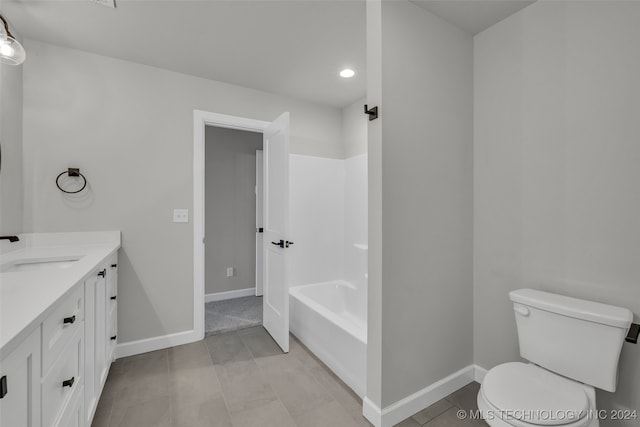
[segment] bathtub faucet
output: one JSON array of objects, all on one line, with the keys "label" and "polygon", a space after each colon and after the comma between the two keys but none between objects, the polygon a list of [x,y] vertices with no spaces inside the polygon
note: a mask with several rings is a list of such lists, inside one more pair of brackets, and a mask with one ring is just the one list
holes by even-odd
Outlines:
[{"label": "bathtub faucet", "polygon": [[18,236],[0,236],[0,240],[9,240],[10,242],[14,242],[19,241],[19,240]]}]

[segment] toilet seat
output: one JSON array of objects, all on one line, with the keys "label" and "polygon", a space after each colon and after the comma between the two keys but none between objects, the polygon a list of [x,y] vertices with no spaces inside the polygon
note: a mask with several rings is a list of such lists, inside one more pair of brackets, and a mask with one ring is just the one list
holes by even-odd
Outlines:
[{"label": "toilet seat", "polygon": [[590,412],[592,406],[584,385],[548,371],[535,365],[516,362],[496,366],[487,373],[482,384],[479,400],[484,400],[488,410],[493,411],[492,417],[501,419],[509,425],[526,427],[539,426],[549,426],[580,427],[588,425],[591,421]]}]

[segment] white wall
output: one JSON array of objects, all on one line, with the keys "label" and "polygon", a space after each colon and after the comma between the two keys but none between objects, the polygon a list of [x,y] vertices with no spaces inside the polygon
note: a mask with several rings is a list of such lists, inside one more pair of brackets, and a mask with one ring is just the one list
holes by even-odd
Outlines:
[{"label": "white wall", "polygon": [[345,223],[344,244],[344,278],[356,287],[355,304],[359,313],[364,313],[366,318],[368,299],[368,175],[367,171],[368,157],[366,153],[344,160],[345,177],[344,182],[345,207],[344,212]]},{"label": "white wall", "polygon": [[[23,67],[0,64],[0,133],[1,155],[0,186],[0,235],[14,235],[23,232],[23,175],[22,147],[23,101],[22,89],[23,75]],[[3,240],[0,244],[4,247],[11,248],[11,243]]]},{"label": "white wall", "polygon": [[344,180],[343,184],[344,192],[344,220],[345,224],[344,241],[344,254],[345,264],[343,278],[355,284],[363,272],[359,263],[361,249],[355,248],[353,244],[368,245],[368,180],[367,167],[368,157],[366,153],[344,160]]},{"label": "white wall", "polygon": [[[193,109],[197,109],[270,121],[285,111],[291,112],[291,149],[293,153],[340,158],[344,155],[341,142],[341,111],[289,98],[120,60],[26,40],[29,58],[24,65],[24,127],[25,231],[40,232],[99,230],[117,229],[122,231],[122,247],[120,259],[119,341],[126,342],[189,330],[193,321],[193,224],[172,224],[172,209],[177,208],[192,208]],[[81,198],[63,197],[53,183],[56,175],[70,166],[79,166],[90,182],[88,190]]]},{"label": "white wall", "polygon": [[[345,261],[343,277],[351,283],[358,284],[362,281],[362,275],[366,273],[367,264],[366,260],[367,252],[354,247],[355,244],[368,246],[368,158],[367,154],[368,136],[368,117],[362,109],[367,100],[363,98],[342,109],[342,138],[345,150],[344,173],[344,207],[345,222],[344,245],[344,253]],[[361,297],[362,302],[366,305],[367,297],[365,292]]]},{"label": "white wall", "polygon": [[342,109],[342,140],[344,147],[345,158],[350,158],[359,155],[367,153],[367,135],[368,117],[364,112],[364,105],[366,102],[366,98],[363,98]]},{"label": "white wall", "polygon": [[[519,357],[514,315],[507,295],[510,290],[529,287],[626,307],[633,311],[637,323],[640,312],[640,143],[640,54],[640,2],[538,2],[474,37],[475,126],[474,177],[475,191],[474,224],[474,361],[486,369]],[[640,408],[640,346],[625,344],[621,359],[618,391],[614,393],[598,392],[598,408]],[[603,426],[638,426],[638,420],[616,421],[602,421]]]},{"label": "white wall", "polygon": [[[256,150],[263,150],[263,134],[259,133],[208,126],[205,129],[205,294],[245,289],[255,287],[256,258]],[[227,278],[227,268],[234,268],[234,275]]]},{"label": "white wall", "polygon": [[379,308],[382,317],[369,322],[369,340],[375,344],[368,352],[370,362],[381,369],[381,390],[375,390],[380,381],[375,370],[369,369],[368,386],[372,385],[370,400],[383,408],[420,390],[473,363],[472,310],[472,95],[472,40],[470,36],[425,10],[406,1],[368,2],[368,7],[380,7],[381,16],[369,15],[368,36],[371,46],[367,56],[374,62],[368,64],[368,98],[370,106],[380,105],[380,117],[369,126],[369,194],[370,208],[369,319]]},{"label": "white wall", "polygon": [[289,164],[290,184],[290,235],[295,244],[290,247],[290,287],[339,279],[343,277],[344,265],[344,257],[343,238],[345,230],[344,207],[344,160],[298,155],[291,155]]}]

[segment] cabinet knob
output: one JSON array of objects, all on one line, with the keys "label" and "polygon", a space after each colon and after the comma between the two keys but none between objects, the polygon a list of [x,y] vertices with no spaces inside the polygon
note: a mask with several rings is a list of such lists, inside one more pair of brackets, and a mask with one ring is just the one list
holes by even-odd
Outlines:
[{"label": "cabinet knob", "polygon": [[77,316],[73,315],[72,316],[66,317],[63,320],[63,324],[73,324],[75,321]]},{"label": "cabinet knob", "polygon": [[116,340],[117,335],[114,335],[109,338],[112,340]]},{"label": "cabinet knob", "polygon": [[117,296],[111,296],[110,299],[112,300],[116,300],[117,298]]},{"label": "cabinet knob", "polygon": [[75,381],[75,377],[71,377],[71,378],[62,382],[62,387],[72,387]]},{"label": "cabinet knob", "polygon": [[106,269],[101,270],[103,271],[98,272],[98,276],[103,277],[107,276],[106,275]]}]

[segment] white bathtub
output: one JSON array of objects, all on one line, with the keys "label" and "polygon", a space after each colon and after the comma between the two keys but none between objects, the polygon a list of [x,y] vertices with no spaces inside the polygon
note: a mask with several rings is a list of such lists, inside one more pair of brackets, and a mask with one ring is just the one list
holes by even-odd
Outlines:
[{"label": "white bathtub", "polygon": [[363,399],[366,391],[366,342],[367,338],[366,321],[366,295],[361,294],[362,290],[345,281],[328,282],[298,286],[290,288],[290,331],[355,392]]}]

